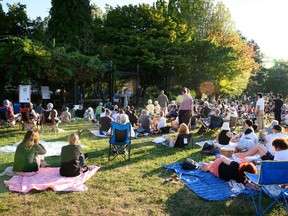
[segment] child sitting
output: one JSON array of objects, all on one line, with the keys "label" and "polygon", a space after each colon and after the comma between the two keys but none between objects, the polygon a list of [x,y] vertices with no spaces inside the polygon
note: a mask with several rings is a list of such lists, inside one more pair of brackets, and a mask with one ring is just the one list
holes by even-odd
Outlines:
[{"label": "child sitting", "polygon": [[79,137],[77,133],[72,133],[68,138],[69,145],[63,146],[61,150],[61,159],[60,174],[61,176],[72,177],[77,176],[84,172],[88,171],[88,167],[84,165],[85,157],[85,155],[87,159],[87,155],[82,154],[82,148],[79,144]]}]

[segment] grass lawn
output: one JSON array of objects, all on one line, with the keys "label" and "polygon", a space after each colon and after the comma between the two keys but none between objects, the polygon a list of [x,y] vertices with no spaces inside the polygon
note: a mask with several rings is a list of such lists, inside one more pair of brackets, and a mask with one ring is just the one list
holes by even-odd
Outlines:
[{"label": "grass lawn", "polygon": [[[190,157],[197,161],[203,161],[209,158],[199,154],[200,148],[196,146],[185,149],[175,149],[155,144],[151,141],[156,137],[154,136],[133,139],[132,143],[131,158],[130,162],[125,162],[120,156],[111,162],[108,162],[108,138],[98,138],[89,133],[83,133],[81,136],[82,145],[86,146],[85,152],[89,153],[88,165],[97,165],[102,168],[90,179],[85,183],[90,189],[86,192],[68,192],[57,193],[52,191],[34,192],[24,194],[8,191],[3,182],[11,177],[8,176],[0,177],[0,215],[109,215],[201,215],[205,216],[210,215],[255,215],[251,200],[246,201],[244,197],[239,197],[225,201],[221,201],[213,202],[204,200],[196,195],[181,182],[174,184],[165,182],[165,179],[169,177],[172,173],[163,169],[163,166],[175,162],[182,162],[186,157]],[[69,134],[79,129],[94,129],[92,125],[82,121],[79,121],[72,124],[63,124],[59,126],[66,132],[52,133],[47,133],[40,136],[40,140],[51,141],[66,141]],[[13,144],[22,140],[24,136],[25,131],[20,130],[18,125],[13,128],[0,130],[0,146],[4,146],[8,144]],[[0,171],[2,172],[7,166],[12,165],[14,154],[9,154],[0,152]],[[46,160],[52,166],[60,166],[60,157],[47,157]],[[276,206],[267,215],[287,215],[285,211]],[[197,139],[210,139],[216,135],[210,132],[204,136],[193,136]]]}]

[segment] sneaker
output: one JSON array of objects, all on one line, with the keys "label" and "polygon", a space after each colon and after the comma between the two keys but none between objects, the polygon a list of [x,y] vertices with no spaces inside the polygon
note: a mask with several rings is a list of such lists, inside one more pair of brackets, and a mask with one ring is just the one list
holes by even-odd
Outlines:
[{"label": "sneaker", "polygon": [[123,149],[122,154],[125,154],[126,152],[126,150],[124,150]]}]

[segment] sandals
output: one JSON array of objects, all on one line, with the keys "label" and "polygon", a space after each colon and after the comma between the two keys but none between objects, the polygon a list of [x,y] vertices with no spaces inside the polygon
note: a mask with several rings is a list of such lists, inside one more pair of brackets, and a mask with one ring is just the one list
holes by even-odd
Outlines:
[{"label": "sandals", "polygon": [[180,178],[178,177],[176,173],[173,173],[170,178],[166,178],[165,181],[165,182],[169,183],[168,182],[175,184],[179,183],[180,182]]}]

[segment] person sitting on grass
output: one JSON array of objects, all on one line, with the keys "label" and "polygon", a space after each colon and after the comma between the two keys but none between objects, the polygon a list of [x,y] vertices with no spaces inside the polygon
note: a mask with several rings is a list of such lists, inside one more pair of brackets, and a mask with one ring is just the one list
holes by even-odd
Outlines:
[{"label": "person sitting on grass", "polygon": [[148,103],[146,107],[146,109],[147,109],[149,114],[152,115],[154,115],[154,105],[151,99],[150,100],[149,98]]},{"label": "person sitting on grass", "polygon": [[61,176],[72,177],[80,175],[81,173],[86,171],[89,169],[85,164],[85,159],[87,159],[87,153],[85,156],[82,151],[82,147],[79,145],[80,141],[79,137],[77,133],[73,133],[69,135],[68,139],[69,145],[63,146],[61,150],[61,159],[60,174]]},{"label": "person sitting on grass", "polygon": [[60,116],[61,122],[66,123],[70,123],[74,121],[74,119],[72,119],[71,114],[69,111],[69,108],[67,107],[65,107],[63,112],[62,112]]},{"label": "person sitting on grass", "polygon": [[287,161],[288,159],[288,143],[287,139],[283,138],[277,138],[273,140],[272,145],[273,146],[275,150],[275,154],[267,150],[267,148],[262,144],[260,144],[256,146],[250,150],[244,153],[240,153],[236,154],[240,159],[245,160],[245,157],[254,155],[258,153],[261,157],[262,160],[270,160],[283,161]]},{"label": "person sitting on grass", "polygon": [[38,171],[40,166],[44,166],[44,154],[46,154],[46,150],[43,145],[39,143],[39,135],[38,131],[34,130],[30,131],[27,131],[22,142],[18,145],[15,153],[13,171],[17,174],[22,175],[28,172],[34,172],[31,174],[35,174]]},{"label": "person sitting on grass", "polygon": [[210,172],[214,174],[214,176],[215,176],[222,179],[226,181],[234,180],[239,183],[247,184],[244,172],[248,172],[253,174],[257,173],[257,171],[256,166],[252,163],[243,163],[239,164],[239,163],[228,158],[223,155],[221,155],[213,162],[209,162],[205,163],[201,166],[201,170],[206,172]]},{"label": "person sitting on grass", "polygon": [[166,143],[169,144],[169,147],[174,147],[175,144],[179,135],[182,134],[189,134],[189,130],[188,126],[184,123],[183,123],[181,124],[180,124],[178,132],[175,138],[172,138],[167,135],[168,136],[165,136]]},{"label": "person sitting on grass", "polygon": [[[251,149],[258,144],[258,139],[254,132],[253,133],[252,129],[248,128],[249,129],[246,129],[244,133],[241,137],[237,145],[235,150],[239,152],[240,151],[246,151]],[[255,141],[256,139],[256,143]]]},{"label": "person sitting on grass", "polygon": [[100,118],[99,121],[99,131],[101,135],[106,135],[105,133],[109,130],[111,126],[111,122],[115,120],[111,117],[110,116],[110,111],[109,109],[105,109],[105,116]]},{"label": "person sitting on grass", "polygon": [[217,135],[216,140],[218,143],[220,147],[224,145],[229,145],[229,144],[233,137],[234,136],[232,132],[230,131],[229,122],[224,122],[221,128],[221,130],[219,134]]},{"label": "person sitting on grass", "polygon": [[[152,122],[152,129],[154,130],[153,132],[154,134],[161,133],[162,130],[165,130],[166,133],[169,132],[169,128],[171,127],[167,127],[166,120],[166,118],[164,116],[164,112],[162,111],[160,111],[160,117],[158,118],[154,118]],[[168,132],[167,130],[168,128]]]},{"label": "person sitting on grass", "polygon": [[142,133],[150,133],[151,131],[150,125],[152,121],[148,111],[145,109],[144,108],[141,112],[141,114],[138,120],[140,124],[140,127],[138,127],[137,132]]},{"label": "person sitting on grass", "polygon": [[161,109],[160,105],[159,105],[158,101],[154,101],[154,112],[155,114],[159,114]]}]

